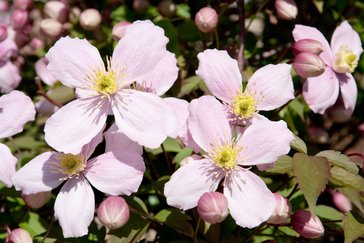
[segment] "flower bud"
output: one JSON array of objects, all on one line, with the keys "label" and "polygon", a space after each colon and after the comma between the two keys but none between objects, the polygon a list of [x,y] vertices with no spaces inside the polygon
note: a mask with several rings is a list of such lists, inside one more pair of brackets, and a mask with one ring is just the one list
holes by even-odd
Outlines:
[{"label": "flower bud", "polygon": [[29,8],[32,4],[32,0],[15,0],[14,3],[15,8],[21,9],[25,9]]},{"label": "flower bud", "polygon": [[298,11],[297,6],[294,0],[276,0],[275,3],[275,7],[277,14],[281,19],[288,20],[292,20],[296,18]]},{"label": "flower bud", "polygon": [[56,20],[61,23],[65,23],[68,19],[68,9],[65,3],[64,3],[60,1],[47,1],[44,7],[44,12],[46,17]]},{"label": "flower bud", "polygon": [[303,78],[314,77],[321,75],[325,70],[326,67],[324,62],[322,60],[318,55],[307,52],[302,52],[295,57],[294,62],[292,65],[298,75]]},{"label": "flower bud", "polygon": [[44,48],[44,41],[38,38],[33,38],[31,41],[30,45],[33,49],[37,50],[38,49]]},{"label": "flower bud", "polygon": [[133,8],[136,12],[140,14],[145,12],[148,8],[150,4],[148,0],[134,0],[133,3]]},{"label": "flower bud", "polygon": [[1,42],[7,38],[7,27],[3,25],[0,25],[0,42]]},{"label": "flower bud", "polygon": [[61,23],[56,20],[49,18],[42,20],[40,27],[41,28],[41,32],[47,37],[52,40],[57,38],[61,35],[63,28]]},{"label": "flower bud", "polygon": [[83,11],[80,16],[80,24],[82,28],[89,31],[94,30],[98,28],[102,20],[101,14],[100,14],[98,10],[94,9],[87,9]]},{"label": "flower bud", "polygon": [[126,26],[130,25],[131,23],[127,21],[124,21],[120,22],[114,25],[113,29],[112,30],[112,34],[114,39],[118,41],[119,40],[124,36]]},{"label": "flower bud", "polygon": [[273,195],[276,201],[276,206],[272,214],[268,220],[267,219],[267,223],[277,225],[284,224],[288,223],[289,217],[290,219],[291,207],[290,202],[285,198],[278,193],[273,193]]},{"label": "flower bud", "polygon": [[102,202],[99,207],[97,211],[97,215],[103,225],[112,230],[115,229],[119,228],[126,224],[126,223],[129,219],[130,215],[128,206],[126,202],[122,197],[116,196],[110,196]]},{"label": "flower bud", "polygon": [[36,209],[40,208],[46,204],[50,199],[51,197],[51,192],[49,191],[45,191],[47,192],[41,192],[33,194],[23,194],[21,195],[24,201],[29,208]]},{"label": "flower bud", "polygon": [[200,31],[204,32],[205,33],[209,32],[215,29],[218,23],[218,15],[216,11],[213,8],[209,7],[204,7],[198,11],[195,17],[195,23]]},{"label": "flower bud", "polygon": [[227,216],[228,214],[228,202],[226,198],[222,193],[218,192],[205,192],[200,198],[197,205],[197,210],[201,218],[208,223],[209,223],[213,224],[222,222]]},{"label": "flower bud", "polygon": [[332,200],[335,206],[341,211],[345,213],[350,211],[352,209],[352,205],[350,200],[343,194],[341,192],[330,189],[329,192],[330,192],[332,196]]},{"label": "flower bud", "polygon": [[321,42],[311,39],[302,39],[296,42],[295,42],[292,48],[295,55],[296,55],[302,52],[309,52],[318,55],[322,52],[323,52],[323,47],[321,43]]},{"label": "flower bud", "polygon": [[11,26],[15,29],[20,29],[26,25],[28,21],[28,11],[21,9],[16,9],[11,15]]},{"label": "flower bud", "polygon": [[8,2],[5,0],[0,0],[0,12],[4,12],[8,10],[9,6]]},{"label": "flower bud", "polygon": [[291,224],[295,231],[305,238],[311,238],[309,239],[317,238],[323,235],[324,233],[324,228],[319,218],[315,215],[311,214],[311,212],[304,210],[297,210],[291,217]]},{"label": "flower bud", "polygon": [[19,243],[32,243],[33,241],[30,235],[26,230],[19,228],[12,230],[10,234],[8,236],[6,240],[6,242]]},{"label": "flower bud", "polygon": [[162,0],[158,5],[158,10],[161,15],[167,17],[171,17],[175,15],[176,11],[176,6],[172,0]]}]

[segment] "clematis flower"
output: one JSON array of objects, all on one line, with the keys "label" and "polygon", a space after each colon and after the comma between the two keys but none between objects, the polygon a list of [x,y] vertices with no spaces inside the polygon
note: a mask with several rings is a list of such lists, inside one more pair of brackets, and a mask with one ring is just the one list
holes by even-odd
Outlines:
[{"label": "clematis flower", "polygon": [[[133,143],[125,135],[118,145],[118,149],[124,152],[116,152],[108,150],[117,145],[109,145],[114,142],[106,138],[106,150],[104,154],[92,159],[89,158],[98,144],[102,141],[102,133],[99,133],[91,142],[83,147],[81,153],[76,154],[56,152],[56,151],[43,153],[36,157],[19,170],[13,177],[13,182],[17,190],[21,190],[25,194],[31,194],[48,191],[53,189],[64,183],[55,201],[55,215],[58,219],[63,231],[64,237],[78,237],[87,234],[88,228],[94,217],[95,203],[94,194],[90,184],[97,189],[105,193],[112,195],[129,195],[137,190],[142,180],[145,167],[142,157],[136,151],[124,147],[123,145]],[[141,146],[134,143],[134,146],[139,146],[141,151]]]},{"label": "clematis flower", "polygon": [[320,42],[323,47],[323,52],[319,55],[326,65],[325,72],[319,76],[308,78],[303,86],[303,96],[307,104],[315,113],[324,114],[329,107],[333,106],[338,99],[340,92],[345,107],[351,115],[355,107],[357,95],[357,88],[355,80],[351,73],[355,70],[360,56],[363,51],[358,33],[351,27],[347,21],[343,21],[334,31],[331,41],[331,46],[320,31],[313,27],[301,25],[296,25],[293,31],[293,36],[296,41],[309,38]]},{"label": "clematis flower", "polygon": [[108,114],[113,113],[117,125],[126,136],[144,146],[151,148],[157,148],[176,127],[176,117],[172,110],[161,98],[154,94],[131,89],[131,85],[136,82],[142,83],[154,74],[155,68],[164,68],[156,64],[164,58],[167,52],[166,47],[168,40],[164,35],[163,30],[148,21],[137,21],[126,28],[124,37],[118,43],[110,60],[108,60],[106,69],[97,49],[84,39],[73,39],[68,37],[62,38],[51,48],[46,56],[49,62],[47,68],[54,77],[65,85],[76,89],[76,93],[79,98],[71,102],[57,111],[45,124],[45,139],[49,145],[61,152],[72,153],[79,153],[83,145],[91,141],[103,128]]},{"label": "clematis flower", "polygon": [[221,51],[215,49],[207,50],[198,54],[199,66],[196,74],[204,80],[210,92],[224,103],[231,119],[238,121],[248,122],[254,119],[264,118],[258,114],[259,109],[265,111],[276,109],[290,100],[294,98],[293,82],[290,74],[291,66],[287,64],[267,65],[257,70],[249,80],[244,92],[242,89],[242,77],[239,70],[237,61],[231,58],[226,51]]},{"label": "clematis flower", "polygon": [[17,88],[21,80],[20,72],[18,67],[11,62],[9,61],[5,61],[7,62],[0,61],[0,92],[3,93],[7,93]]},{"label": "clematis flower", "polygon": [[190,209],[196,206],[200,197],[206,192],[215,191],[223,179],[223,193],[227,199],[230,212],[238,225],[251,228],[256,226],[268,219],[275,208],[275,200],[272,194],[262,180],[249,170],[248,166],[270,163],[289,151],[293,136],[283,121],[273,122],[265,120],[259,121],[248,127],[241,136],[234,137],[228,120],[224,113],[224,107],[218,100],[211,96],[203,96],[190,102],[189,111],[188,126],[194,140],[206,153],[203,159],[195,160],[191,158],[190,162],[180,167],[171,177],[170,181],[165,184],[164,192],[168,204],[184,210]]}]

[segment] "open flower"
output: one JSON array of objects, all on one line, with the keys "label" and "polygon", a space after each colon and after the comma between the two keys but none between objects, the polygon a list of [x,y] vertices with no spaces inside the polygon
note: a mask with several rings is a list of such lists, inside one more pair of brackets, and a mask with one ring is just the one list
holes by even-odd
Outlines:
[{"label": "open flower", "polygon": [[49,62],[47,67],[53,76],[65,85],[76,88],[76,93],[79,98],[71,102],[57,111],[47,122],[45,126],[45,138],[48,144],[59,151],[69,153],[79,153],[83,145],[91,141],[103,128],[108,114],[113,113],[118,127],[131,139],[146,147],[157,148],[176,127],[175,115],[173,111],[161,98],[154,94],[131,89],[131,85],[135,83],[142,83],[154,74],[156,68],[163,68],[163,65],[157,65],[167,54],[166,45],[168,40],[164,35],[163,29],[154,25],[149,21],[137,21],[126,28],[124,37],[117,44],[111,58],[107,62],[106,69],[97,49],[85,40],[67,38],[62,38],[51,48],[46,56]]},{"label": "open flower", "polygon": [[355,107],[357,95],[357,88],[355,80],[351,73],[355,70],[360,56],[363,50],[361,44],[360,38],[357,32],[351,27],[347,21],[343,21],[334,31],[331,41],[331,46],[320,31],[313,27],[301,25],[296,25],[293,31],[293,36],[296,41],[309,38],[320,42],[323,47],[323,52],[319,55],[326,65],[325,72],[319,76],[308,78],[303,87],[303,95],[306,102],[315,113],[324,114],[327,109],[335,104],[338,99],[340,91],[344,104],[345,109],[352,113]]},{"label": "open flower", "polygon": [[203,96],[192,101],[189,107],[190,115],[188,119],[188,126],[194,140],[206,153],[204,158],[200,160],[194,160],[180,167],[171,177],[170,181],[166,183],[164,191],[168,204],[186,210],[195,207],[203,193],[216,190],[223,179],[223,192],[227,199],[230,212],[238,225],[251,228],[256,226],[268,219],[275,208],[275,200],[272,194],[261,179],[249,170],[249,166],[269,163],[276,160],[279,156],[288,152],[290,148],[290,143],[293,139],[292,133],[288,130],[284,121],[274,122],[265,120],[259,121],[248,127],[241,136],[234,138],[229,122],[224,113],[224,106],[212,96]]},{"label": "open flower", "polygon": [[[46,152],[36,157],[19,170],[13,177],[13,182],[17,190],[21,190],[25,194],[32,194],[51,190],[64,183],[55,201],[55,215],[58,219],[63,231],[64,237],[78,237],[87,234],[88,228],[94,217],[95,203],[93,190],[90,185],[103,192],[112,195],[128,195],[137,191],[142,180],[145,169],[143,159],[139,153],[141,146],[136,144],[125,136],[119,139],[120,144],[118,148],[122,153],[115,153],[111,150],[115,145],[109,144],[115,142],[106,138],[106,153],[89,160],[89,158],[98,144],[102,141],[102,133],[99,133],[91,142],[83,147],[81,153],[77,154],[54,152]],[[140,147],[135,150],[124,148],[124,144],[126,144]]]}]

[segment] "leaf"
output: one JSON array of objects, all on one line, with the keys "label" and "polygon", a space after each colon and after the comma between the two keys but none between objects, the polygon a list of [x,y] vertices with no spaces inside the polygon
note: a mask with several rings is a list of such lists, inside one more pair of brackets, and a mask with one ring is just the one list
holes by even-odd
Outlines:
[{"label": "leaf", "polygon": [[20,136],[13,139],[13,143],[16,144],[14,145],[20,149],[30,149],[30,150],[46,146],[46,143],[42,141],[37,141],[32,137],[34,136],[25,135],[24,136]]},{"label": "leaf", "polygon": [[164,29],[166,37],[167,36],[169,40],[169,41],[167,45],[167,49],[177,55],[179,55],[180,51],[180,47],[178,44],[178,32],[174,25],[173,25],[169,19],[163,19],[155,23],[157,25]]},{"label": "leaf", "polygon": [[185,3],[184,3],[177,5],[176,14],[176,15],[186,19],[190,19],[191,18],[190,9],[189,5]]},{"label": "leaf", "polygon": [[289,236],[296,237],[300,237],[300,235],[290,227],[286,226],[281,226],[283,227],[279,227],[279,230],[285,234]]},{"label": "leaf", "polygon": [[190,94],[190,93],[198,88],[199,84],[202,80],[200,77],[196,76],[192,76],[184,80],[182,80],[182,84],[181,89],[178,95],[178,97],[182,97],[182,96]]},{"label": "leaf", "polygon": [[329,220],[341,220],[344,218],[344,214],[333,208],[325,205],[317,205],[316,207],[315,214],[321,218]]},{"label": "leaf", "polygon": [[190,222],[191,218],[189,216],[185,214],[181,211],[177,209],[171,208],[167,209],[162,210],[154,216],[154,219],[174,229],[179,232],[184,234],[192,238],[194,234],[194,231],[192,226]]},{"label": "leaf", "polygon": [[336,166],[333,167],[332,167],[330,171],[332,175],[333,179],[339,182],[344,185],[354,188],[358,190],[363,190],[364,186],[364,179],[360,176],[347,171],[347,170],[344,169]]},{"label": "leaf", "polygon": [[292,157],[291,157],[287,155],[282,155],[284,156],[280,156],[276,162],[275,161],[274,167],[267,169],[266,171],[270,173],[283,174],[284,174],[291,171],[292,169],[292,161],[293,161]]},{"label": "leaf", "polygon": [[190,42],[194,42],[200,40],[200,36],[201,36],[199,31],[197,28],[196,24],[191,20],[186,20],[178,27],[178,31],[180,39],[183,41]]},{"label": "leaf", "polygon": [[360,191],[357,190],[350,187],[341,187],[337,189],[344,194],[347,198],[349,198],[352,203],[364,214],[364,210],[363,205],[361,199]]},{"label": "leaf", "polygon": [[300,153],[296,153],[293,158],[293,172],[295,176],[300,189],[302,192],[309,206],[311,212],[314,213],[317,199],[320,194],[325,188],[328,182],[330,175],[330,169],[329,164],[327,159],[323,157],[309,156],[305,154]]},{"label": "leaf", "polygon": [[[177,153],[181,151],[181,149],[180,145],[176,139],[173,139],[168,137],[162,144],[163,145],[166,152],[172,152]],[[157,155],[158,154],[163,153],[163,151],[161,147],[160,147],[156,149],[151,149],[145,148],[146,151],[152,153],[153,155]]]},{"label": "leaf", "polygon": [[148,214],[148,210],[146,206],[143,201],[139,198],[135,196],[131,196],[129,197],[124,197],[129,207],[139,211],[145,213],[146,216]]},{"label": "leaf", "polygon": [[28,212],[30,213],[19,223],[19,227],[20,227],[28,231],[32,237],[39,235],[47,231],[48,224],[41,218],[40,218],[38,214],[32,212]]},{"label": "leaf", "polygon": [[343,229],[344,229],[345,243],[349,243],[364,235],[364,224],[357,221],[357,219],[353,216],[351,212],[345,216],[345,217],[343,221],[344,224]]},{"label": "leaf", "polygon": [[185,158],[193,153],[193,149],[188,147],[187,147],[183,149],[174,157],[174,158],[172,162],[172,163],[176,163],[178,164]]},{"label": "leaf", "polygon": [[357,174],[359,169],[357,165],[349,159],[349,157],[345,155],[338,151],[330,150],[325,150],[327,151],[322,151],[315,155],[317,156],[321,156],[327,158],[330,163],[334,165],[345,169],[350,172]]},{"label": "leaf", "polygon": [[299,152],[307,154],[307,147],[305,143],[302,139],[295,135],[294,136],[294,140],[290,142],[291,147],[298,151]]}]

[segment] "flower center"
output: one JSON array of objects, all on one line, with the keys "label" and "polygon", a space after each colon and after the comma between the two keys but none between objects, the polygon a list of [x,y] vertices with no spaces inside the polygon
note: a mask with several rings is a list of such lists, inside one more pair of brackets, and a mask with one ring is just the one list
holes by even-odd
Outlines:
[{"label": "flower center", "polygon": [[256,100],[253,96],[249,94],[244,93],[238,95],[233,103],[233,105],[232,110],[234,114],[244,119],[252,117],[257,111],[256,108]]},{"label": "flower center", "polygon": [[356,56],[351,49],[350,49],[346,46],[341,46],[339,52],[335,54],[337,55],[334,57],[336,57],[333,67],[336,72],[341,73],[353,72],[356,67],[357,67],[358,63],[356,60]]},{"label": "flower center", "polygon": [[101,71],[99,71],[95,74],[94,83],[94,90],[98,91],[97,92],[106,96],[108,96],[116,92],[117,90],[117,85],[115,75],[116,74],[112,71],[105,72]]},{"label": "flower center", "polygon": [[79,155],[67,154],[60,153],[57,157],[59,162],[58,165],[58,171],[70,177],[77,175],[84,170],[86,165],[85,165],[83,156]]},{"label": "flower center", "polygon": [[235,167],[236,166],[236,162],[237,152],[235,149],[230,146],[227,145],[227,146],[220,147],[212,158],[217,164],[220,168],[225,169],[229,169],[229,170]]}]

